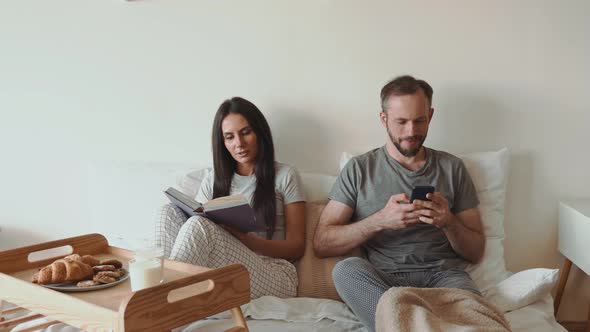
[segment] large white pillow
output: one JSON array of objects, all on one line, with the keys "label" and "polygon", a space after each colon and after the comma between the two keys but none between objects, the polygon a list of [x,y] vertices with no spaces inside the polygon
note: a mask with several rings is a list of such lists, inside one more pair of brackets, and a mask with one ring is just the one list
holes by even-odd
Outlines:
[{"label": "large white pillow", "polygon": [[202,181],[207,174],[212,171],[212,167],[203,167],[205,168],[196,169],[189,172],[179,177],[176,186],[179,190],[191,197],[196,197]]},{"label": "large white pillow", "polygon": [[[480,203],[479,208],[482,218],[486,240],[485,252],[481,263],[469,266],[467,270],[481,291],[485,293],[489,289],[506,278],[508,274],[505,266],[503,242],[504,238],[504,216],[505,198],[509,152],[506,147],[498,151],[473,153],[462,155],[458,155],[463,161],[474,182]],[[340,159],[341,170],[355,154],[343,152]]]},{"label": "large white pillow", "polygon": [[505,265],[503,240],[504,242],[504,225],[505,203],[509,155],[507,147],[495,152],[482,152],[459,156],[464,162],[474,182],[480,203],[479,208],[486,238],[486,245],[483,259],[479,264],[471,265],[466,269],[485,296],[486,291],[508,277]]},{"label": "large white pillow", "polygon": [[543,298],[549,294],[557,281],[559,274],[559,269],[534,268],[522,271],[514,274],[488,290],[486,297],[501,310],[505,312],[513,311],[526,306]]}]

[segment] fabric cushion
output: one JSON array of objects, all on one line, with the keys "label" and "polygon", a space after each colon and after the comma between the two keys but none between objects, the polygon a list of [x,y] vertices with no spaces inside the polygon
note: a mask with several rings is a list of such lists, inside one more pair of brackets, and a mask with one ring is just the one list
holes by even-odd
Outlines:
[{"label": "fabric cushion", "polygon": [[[498,151],[467,154],[457,156],[462,159],[473,180],[480,202],[479,208],[486,238],[486,245],[483,259],[479,264],[471,265],[466,269],[482,292],[484,292],[506,278],[508,274],[505,266],[503,242],[504,236],[504,215],[505,195],[507,179],[507,169],[509,158],[509,150],[504,148]],[[341,170],[354,154],[345,151],[340,158],[340,164]]]},{"label": "fabric cushion", "polygon": [[536,268],[519,272],[514,274],[488,290],[486,297],[502,311],[507,312],[522,308],[543,298],[549,294],[557,281],[559,274],[559,269]]},{"label": "fabric cushion", "polygon": [[313,248],[313,237],[322,212],[328,201],[313,201],[306,204],[306,245],[304,255],[296,264],[299,280],[298,293],[298,297],[327,298],[325,299],[341,300],[335,289],[332,278],[332,270],[336,263],[347,257],[356,256],[361,256],[359,251],[354,252],[349,255],[324,258],[318,258],[315,254]]}]

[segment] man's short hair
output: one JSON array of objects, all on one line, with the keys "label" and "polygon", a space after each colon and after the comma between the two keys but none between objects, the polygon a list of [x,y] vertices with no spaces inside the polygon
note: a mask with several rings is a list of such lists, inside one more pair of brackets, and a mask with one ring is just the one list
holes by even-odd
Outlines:
[{"label": "man's short hair", "polygon": [[433,89],[426,81],[417,79],[409,75],[406,75],[397,77],[389,82],[382,88],[380,96],[381,96],[381,106],[384,113],[386,111],[387,101],[390,96],[398,96],[414,94],[420,89],[423,91],[428,100],[429,106],[433,104],[432,103]]}]

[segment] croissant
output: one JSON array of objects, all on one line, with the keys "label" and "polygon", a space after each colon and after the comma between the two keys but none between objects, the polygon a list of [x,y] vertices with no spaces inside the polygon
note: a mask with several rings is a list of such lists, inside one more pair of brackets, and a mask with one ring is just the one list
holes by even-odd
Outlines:
[{"label": "croissant", "polygon": [[78,254],[74,254],[64,257],[65,260],[69,260],[78,261],[86,264],[92,266],[100,265],[101,264],[99,260],[90,255],[87,255],[81,256]]},{"label": "croissant", "polygon": [[66,257],[66,258],[57,260],[51,264],[41,269],[38,273],[33,276],[33,282],[36,282],[40,284],[51,284],[92,279],[93,275],[93,270],[91,266],[82,262],[81,260],[76,260]]},{"label": "croissant", "polygon": [[82,262],[92,267],[95,266],[99,265],[101,264],[100,260],[99,260],[94,257],[90,255],[84,255],[82,258]]}]

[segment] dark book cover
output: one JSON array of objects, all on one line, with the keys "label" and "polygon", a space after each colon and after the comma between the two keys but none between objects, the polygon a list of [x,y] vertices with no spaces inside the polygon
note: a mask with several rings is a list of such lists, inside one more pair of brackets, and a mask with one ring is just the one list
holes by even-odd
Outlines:
[{"label": "dark book cover", "polygon": [[164,191],[164,193],[172,203],[185,212],[189,217],[192,216],[203,215],[203,206],[187,195],[171,187]]},{"label": "dark book cover", "polygon": [[205,208],[204,216],[209,219],[218,224],[230,226],[242,232],[261,232],[266,231],[266,224],[258,222],[255,216],[254,211],[249,204],[244,204],[236,206],[213,210],[209,211]]},{"label": "dark book cover", "polygon": [[[181,192],[171,187],[164,191],[164,192],[171,202],[181,209],[189,216],[202,216],[218,224],[230,226],[242,232],[262,232],[266,231],[266,224],[256,219],[254,211],[243,196],[235,198],[239,200],[228,200],[234,196],[219,198],[221,200],[226,200],[220,205],[213,206],[209,210],[206,203],[202,204]],[[244,201],[239,205],[240,199]],[[229,205],[224,208],[223,204]]]}]

